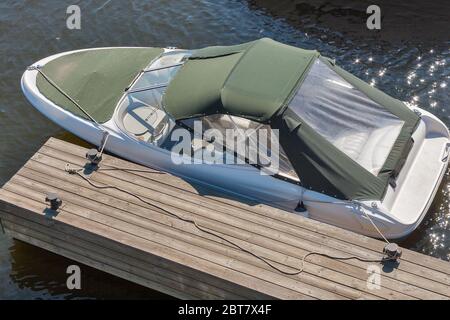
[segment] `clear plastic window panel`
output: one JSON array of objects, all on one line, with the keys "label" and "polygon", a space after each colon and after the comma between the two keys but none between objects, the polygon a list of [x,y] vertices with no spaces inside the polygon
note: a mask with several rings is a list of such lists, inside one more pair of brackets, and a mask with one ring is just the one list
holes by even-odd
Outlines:
[{"label": "clear plastic window panel", "polygon": [[[257,132],[261,129],[266,129],[270,134],[271,126],[266,125],[240,117],[220,114],[206,116],[201,118],[202,120],[203,131],[210,129],[218,129],[225,138],[226,134],[226,129],[231,129],[238,130],[244,137],[247,130],[254,130]],[[300,181],[281,145],[279,145],[279,153],[278,157],[279,169],[279,174],[295,181]],[[270,136],[268,136],[268,143],[267,147],[257,141],[248,144],[249,148],[257,147],[257,150],[251,150],[247,151],[258,155],[258,161],[265,163],[270,162],[269,155],[273,160],[276,155],[272,153],[270,143]],[[257,135],[250,134],[248,138],[257,140],[258,133]],[[245,159],[247,155],[245,154],[237,154],[241,159]],[[223,148],[224,151],[226,146],[218,146]],[[239,152],[239,149],[235,151]]]},{"label": "clear plastic window panel", "polygon": [[[147,71],[143,73],[139,80],[135,84],[132,89],[145,88],[151,86],[162,84],[168,84],[179,70],[182,67],[179,64],[183,63],[184,59],[190,54],[188,51],[178,50],[176,51],[168,52],[163,55],[158,59],[149,65],[146,69]],[[150,70],[159,68],[163,68],[162,69],[150,71]]]},{"label": "clear plastic window panel", "polygon": [[180,68],[180,65],[175,67],[167,68],[148,72],[144,73],[141,77],[136,83],[133,89],[146,88],[155,85],[164,84],[168,84],[172,78],[173,78]]},{"label": "clear plastic window panel", "polygon": [[400,132],[404,122],[384,108],[376,103],[343,79],[318,58],[314,63],[309,73],[289,106],[301,119],[338,149],[374,175],[377,175],[385,162]]}]

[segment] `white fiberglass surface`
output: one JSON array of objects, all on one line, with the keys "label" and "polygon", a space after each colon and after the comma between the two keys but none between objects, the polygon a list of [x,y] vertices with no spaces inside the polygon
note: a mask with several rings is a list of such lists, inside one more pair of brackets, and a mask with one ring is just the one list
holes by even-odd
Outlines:
[{"label": "white fiberglass surface", "polygon": [[289,106],[306,123],[337,148],[374,175],[378,174],[390,152],[400,132],[404,122],[384,108],[376,103],[343,79],[318,58],[314,63],[309,73]]}]

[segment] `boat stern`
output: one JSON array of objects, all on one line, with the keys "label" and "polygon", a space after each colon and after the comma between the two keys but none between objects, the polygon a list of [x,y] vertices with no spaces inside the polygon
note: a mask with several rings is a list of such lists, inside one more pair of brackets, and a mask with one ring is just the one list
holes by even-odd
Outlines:
[{"label": "boat stern", "polygon": [[431,205],[441,183],[443,178],[446,173],[449,159],[450,143],[450,136],[449,131],[445,124],[433,114],[425,110],[415,107],[411,107],[417,113],[421,115],[421,120],[415,132],[412,137],[414,143],[409,155],[398,177],[394,186],[390,184],[383,200],[380,204],[380,208],[396,223],[390,223],[389,228],[386,228],[386,236],[390,238],[400,238],[405,236],[415,230],[422,221]]}]

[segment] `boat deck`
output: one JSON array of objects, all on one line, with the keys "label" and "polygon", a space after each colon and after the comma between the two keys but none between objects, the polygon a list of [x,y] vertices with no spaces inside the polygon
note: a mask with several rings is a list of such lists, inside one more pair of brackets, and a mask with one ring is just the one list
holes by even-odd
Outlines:
[{"label": "boat deck", "polygon": [[[181,299],[450,299],[450,263],[404,249],[399,265],[362,262],[358,260],[335,260],[317,255],[308,257],[303,272],[298,275],[288,275],[269,266],[266,262],[288,273],[294,273],[301,267],[302,257],[312,251],[337,256],[356,256],[367,259],[379,259],[385,243],[376,240],[263,205],[244,203],[171,175],[157,172],[123,171],[114,167],[149,170],[141,166],[105,154],[99,170],[90,176],[89,181],[65,171],[66,163],[78,168],[85,165],[86,148],[51,138],[29,160],[0,190],[0,217],[5,230],[15,238],[139,284]],[[45,200],[47,192],[56,192],[63,202],[57,213],[50,210]],[[381,270],[380,288],[368,285],[368,279],[373,268]],[[99,186],[112,186],[120,188],[99,188]],[[197,227],[186,219],[195,221]]]}]

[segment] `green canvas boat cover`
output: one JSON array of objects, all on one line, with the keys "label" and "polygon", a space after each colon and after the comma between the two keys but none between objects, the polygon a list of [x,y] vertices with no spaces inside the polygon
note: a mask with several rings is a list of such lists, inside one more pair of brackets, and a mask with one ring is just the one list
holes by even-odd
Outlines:
[{"label": "green canvas boat cover", "polygon": [[300,180],[303,187],[341,199],[370,200],[382,200],[390,183],[395,187],[394,181],[412,146],[412,134],[421,119],[400,101],[387,95],[336,66],[332,60],[322,57],[315,51],[301,49],[282,44],[269,39],[261,39],[252,42],[226,47],[210,47],[194,51],[170,83],[163,98],[164,110],[177,120],[200,117],[215,114],[227,114],[269,124],[274,129],[279,129],[280,142]]},{"label": "green canvas boat cover", "polygon": [[267,122],[281,107],[287,98],[293,91],[314,58],[318,56],[317,51],[305,50],[282,44],[266,38],[236,46],[224,47],[211,47],[194,51],[193,54],[171,82],[162,101],[166,111],[178,120],[220,113],[237,115],[261,122]]},{"label": "green canvas boat cover", "polygon": [[[125,88],[130,84],[140,71],[144,68],[154,59],[163,53],[163,49],[157,48],[114,48],[110,49],[102,49],[81,51],[62,56],[45,64],[41,70],[65,92],[85,109],[99,123],[106,122],[111,118],[117,104],[124,93]],[[38,73],[37,82],[37,87],[42,94],[57,105],[79,116],[88,119],[76,106],[49,83],[42,75]]]}]

